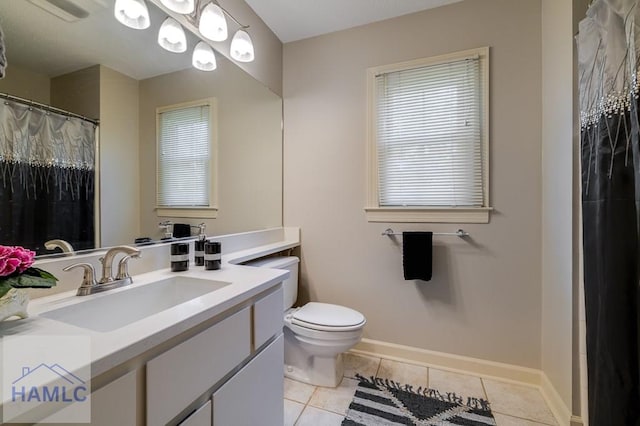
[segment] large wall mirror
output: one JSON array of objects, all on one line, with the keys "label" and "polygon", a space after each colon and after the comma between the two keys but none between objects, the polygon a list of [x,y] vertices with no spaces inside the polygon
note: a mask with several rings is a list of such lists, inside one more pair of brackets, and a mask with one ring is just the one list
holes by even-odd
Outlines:
[{"label": "large wall mirror", "polygon": [[[191,66],[191,52],[198,39],[187,31],[189,49],[183,54],[169,53],[156,43],[158,28],[167,16],[149,1],[151,27],[145,30],[134,30],[121,25],[113,16],[113,0],[76,1],[88,15],[75,20],[57,16],[37,5],[55,2],[20,0],[0,2],[0,25],[4,32],[8,66],[5,78],[0,79],[0,92],[52,106],[99,120],[98,149],[96,155],[95,240],[97,248],[133,243],[136,238],[146,237],[159,241],[164,235],[160,222],[194,225],[205,223],[207,236],[263,229],[282,225],[282,99],[223,56],[217,54],[217,69],[211,72],[198,71]],[[205,218],[197,214],[161,212],[156,207],[156,116],[158,108],[212,98],[217,104],[216,124],[217,156],[214,162],[216,170],[210,183],[217,189],[216,218]],[[33,245],[39,245],[41,254],[44,241],[56,238],[52,233]],[[47,216],[45,208],[32,214]]]}]

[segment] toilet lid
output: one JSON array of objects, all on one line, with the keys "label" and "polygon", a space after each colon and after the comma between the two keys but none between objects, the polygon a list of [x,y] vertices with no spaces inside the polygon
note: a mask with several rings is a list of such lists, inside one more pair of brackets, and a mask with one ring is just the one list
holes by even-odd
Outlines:
[{"label": "toilet lid", "polygon": [[343,330],[357,328],[365,323],[365,317],[357,311],[343,306],[324,303],[310,302],[294,312],[292,319],[292,323],[305,327],[319,329],[333,328]]}]

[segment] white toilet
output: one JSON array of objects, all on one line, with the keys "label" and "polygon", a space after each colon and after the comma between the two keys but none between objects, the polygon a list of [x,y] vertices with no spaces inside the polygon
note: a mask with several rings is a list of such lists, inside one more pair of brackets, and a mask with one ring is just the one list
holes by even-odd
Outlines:
[{"label": "white toilet", "polygon": [[287,377],[317,386],[336,387],[341,381],[343,374],[342,353],[348,350],[360,341],[366,320],[362,314],[352,309],[339,305],[311,302],[299,308],[292,308],[297,298],[298,288],[298,267],[299,259],[295,257],[274,257],[247,263],[251,266],[290,270],[290,278],[283,282],[284,296],[284,328],[285,344],[284,351],[285,363],[284,370]]}]

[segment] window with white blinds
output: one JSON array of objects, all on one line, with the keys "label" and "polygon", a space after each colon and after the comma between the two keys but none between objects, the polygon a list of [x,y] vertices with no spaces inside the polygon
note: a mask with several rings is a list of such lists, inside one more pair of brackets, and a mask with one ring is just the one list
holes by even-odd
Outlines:
[{"label": "window with white blinds", "polygon": [[157,204],[158,208],[209,208],[212,204],[212,178],[213,150],[212,137],[213,133],[215,104],[208,100],[194,103],[159,108],[157,114]]},{"label": "window with white blinds", "polygon": [[374,163],[377,190],[375,207],[400,209],[487,208],[487,131],[486,126],[487,62],[488,48],[445,56],[370,70],[371,131],[373,136],[370,148],[375,149]]}]

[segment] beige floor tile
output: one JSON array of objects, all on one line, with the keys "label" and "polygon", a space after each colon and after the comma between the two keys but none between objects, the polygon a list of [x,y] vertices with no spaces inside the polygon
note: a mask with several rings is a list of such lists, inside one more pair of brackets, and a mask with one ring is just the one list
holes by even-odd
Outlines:
[{"label": "beige floor tile", "polygon": [[376,358],[352,353],[343,353],[344,371],[344,377],[355,378],[356,373],[368,378],[376,375],[380,362],[380,358]]},{"label": "beige floor tile", "polygon": [[284,402],[284,426],[293,426],[303,410],[306,405],[285,399]]},{"label": "beige floor tile", "polygon": [[302,413],[295,426],[337,426],[341,425],[344,416],[310,406],[307,406]]},{"label": "beige floor tile", "polygon": [[315,389],[315,386],[307,384],[292,380],[288,378],[284,378],[284,398],[301,403],[306,404],[309,400]]},{"label": "beige floor tile", "polygon": [[513,417],[498,413],[493,413],[496,421],[496,426],[547,426],[545,424],[519,418]]},{"label": "beige floor tile", "polygon": [[428,387],[428,371],[427,367],[420,366],[383,359],[382,358],[378,372],[377,377],[390,379],[402,385],[407,384],[414,386],[414,388],[423,387]]},{"label": "beige floor tile", "polygon": [[485,399],[486,397],[481,381],[479,377],[429,368],[429,388],[436,389],[442,393],[448,392],[452,392],[463,398],[471,397]]},{"label": "beige floor tile", "polygon": [[321,409],[344,415],[353,398],[358,382],[357,380],[346,378],[343,379],[339,386],[335,388],[317,387],[308,404]]},{"label": "beige floor tile", "polygon": [[485,379],[482,379],[492,411],[496,413],[504,414],[541,423],[552,425],[556,425],[555,419],[550,410],[547,406],[541,394],[537,389],[530,387]]}]

